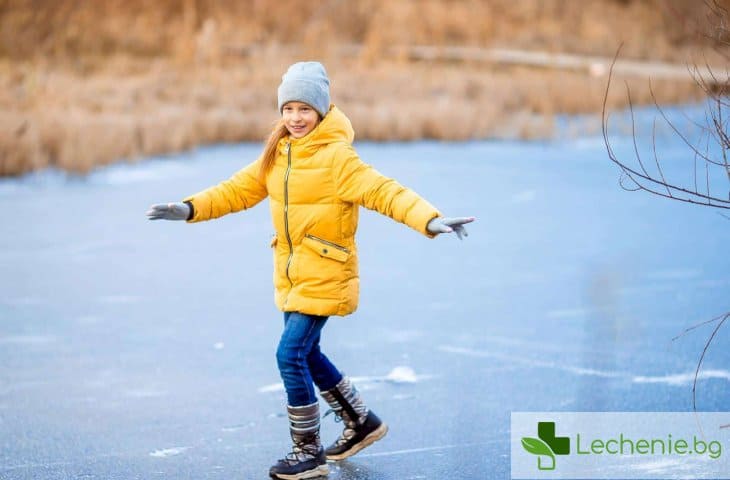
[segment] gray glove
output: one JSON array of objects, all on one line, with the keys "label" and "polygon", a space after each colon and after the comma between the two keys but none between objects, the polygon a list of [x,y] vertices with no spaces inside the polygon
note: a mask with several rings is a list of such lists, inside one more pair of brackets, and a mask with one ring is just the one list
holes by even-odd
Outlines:
[{"label": "gray glove", "polygon": [[174,202],[176,203],[158,204],[152,205],[146,213],[150,220],[166,219],[167,220],[187,220],[191,211],[190,207],[186,203]]},{"label": "gray glove", "polygon": [[428,222],[426,229],[430,233],[436,235],[442,233],[448,233],[455,232],[461,241],[464,237],[469,235],[463,225],[474,221],[476,217],[455,217],[453,218],[437,217]]}]

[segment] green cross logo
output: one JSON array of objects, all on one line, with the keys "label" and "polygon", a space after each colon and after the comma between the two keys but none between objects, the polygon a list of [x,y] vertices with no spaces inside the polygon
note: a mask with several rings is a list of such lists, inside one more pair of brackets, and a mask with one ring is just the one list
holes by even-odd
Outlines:
[{"label": "green cross logo", "polygon": [[[521,442],[523,447],[527,452],[538,456],[537,463],[539,470],[554,470],[556,467],[555,455],[568,455],[570,452],[570,441],[569,437],[555,437],[555,422],[538,422],[538,438],[528,437],[522,437]],[[540,460],[544,457],[549,457],[552,462],[545,467]]]}]

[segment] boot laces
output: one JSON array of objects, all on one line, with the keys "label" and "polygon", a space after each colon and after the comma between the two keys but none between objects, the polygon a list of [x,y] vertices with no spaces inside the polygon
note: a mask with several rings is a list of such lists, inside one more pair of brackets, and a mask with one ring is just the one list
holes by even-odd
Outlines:
[{"label": "boot laces", "polygon": [[318,446],[307,442],[307,440],[296,442],[294,442],[292,451],[285,456],[282,460],[290,465],[290,466],[310,460],[316,457],[319,452],[319,448]]},{"label": "boot laces", "polygon": [[344,415],[343,415],[342,411],[337,411],[333,409],[328,409],[323,418],[324,418],[333,413],[335,414],[335,422],[337,423],[344,422],[345,426],[343,431],[335,442],[336,445],[341,445],[349,441],[356,433],[357,422],[351,420]]}]

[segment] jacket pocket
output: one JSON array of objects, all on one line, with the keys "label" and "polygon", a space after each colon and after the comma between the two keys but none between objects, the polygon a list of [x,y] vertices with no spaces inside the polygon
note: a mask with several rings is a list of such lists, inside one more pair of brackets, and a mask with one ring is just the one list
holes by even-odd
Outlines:
[{"label": "jacket pocket", "polygon": [[316,252],[321,256],[343,263],[346,262],[350,255],[350,250],[345,247],[309,234],[306,234],[302,240],[302,245]]}]

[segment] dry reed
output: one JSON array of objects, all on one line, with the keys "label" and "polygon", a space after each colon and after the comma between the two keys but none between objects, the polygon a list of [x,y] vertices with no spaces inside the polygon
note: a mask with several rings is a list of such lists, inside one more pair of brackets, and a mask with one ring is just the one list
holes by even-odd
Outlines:
[{"label": "dry reed", "polygon": [[[548,1],[386,0],[306,2],[279,0],[275,8],[267,1],[179,0],[96,0],[90,3],[71,0],[0,0],[0,175],[13,175],[50,166],[81,172],[117,160],[183,150],[199,144],[263,139],[276,116],[275,89],[288,63],[304,58],[323,59],[331,75],[333,100],[352,118],[359,139],[388,140],[541,137],[551,135],[553,114],[597,112],[605,85],[605,78],[581,72],[558,71],[471,62],[419,62],[388,52],[395,46],[422,45],[467,45],[486,48],[495,46],[610,56],[622,39],[626,57],[686,61],[688,53],[708,44],[694,34],[703,14],[691,1],[629,0]],[[660,102],[686,101],[701,95],[689,77],[684,81],[655,81],[654,88]],[[647,80],[632,81],[634,99],[639,103],[650,101]],[[617,108],[627,105],[623,93],[617,90],[609,96],[609,106]],[[299,15],[280,15],[295,8]]]}]

